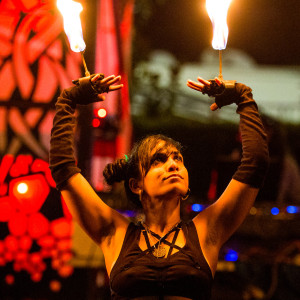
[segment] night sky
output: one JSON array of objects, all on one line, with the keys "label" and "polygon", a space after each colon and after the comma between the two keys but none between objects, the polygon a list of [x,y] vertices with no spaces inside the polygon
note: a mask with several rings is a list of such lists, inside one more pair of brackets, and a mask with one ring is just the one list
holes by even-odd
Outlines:
[{"label": "night sky", "polygon": [[[227,47],[242,49],[251,56],[260,64],[289,65],[300,65],[300,0],[233,0],[230,6],[228,15],[229,37]],[[212,26],[205,8],[205,0],[166,0],[161,4],[157,4],[150,19],[138,28],[144,44],[153,49],[164,49],[170,51],[181,61],[198,61],[202,50],[211,45],[212,31]],[[136,14],[135,18],[140,17]]]}]

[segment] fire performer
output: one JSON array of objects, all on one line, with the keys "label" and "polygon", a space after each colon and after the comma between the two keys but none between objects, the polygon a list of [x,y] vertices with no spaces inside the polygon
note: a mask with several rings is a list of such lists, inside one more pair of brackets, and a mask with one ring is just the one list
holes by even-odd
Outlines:
[{"label": "fire performer", "polygon": [[[252,97],[251,89],[245,85],[237,83],[227,91],[220,80],[209,81],[198,78],[198,82],[188,80],[187,85],[191,88],[215,96],[214,110],[233,103],[237,104],[237,112],[240,116],[240,125],[243,147],[243,156],[240,165],[222,196],[214,203],[188,222],[182,222],[180,214],[181,203],[189,196],[189,185],[188,172],[184,164],[180,144],[168,137],[157,135],[147,137],[136,144],[129,155],[105,166],[104,175],[108,184],[124,181],[127,198],[142,206],[145,218],[143,222],[134,223],[115,210],[106,205],[98,196],[77,167],[73,148],[73,131],[75,124],[74,111],[76,104],[88,104],[103,99],[103,92],[110,92],[122,88],[119,75],[106,77],[99,74],[82,78],[71,88],[63,91],[57,101],[51,140],[50,159],[50,168],[55,181],[74,218],[94,241],[100,246],[104,254],[107,271],[109,276],[112,299],[210,299],[212,284],[217,265],[220,248],[234,232],[244,220],[253,204],[264,179],[268,164],[268,153],[266,137],[256,104]],[[221,90],[216,96],[212,88],[213,84]]]}]

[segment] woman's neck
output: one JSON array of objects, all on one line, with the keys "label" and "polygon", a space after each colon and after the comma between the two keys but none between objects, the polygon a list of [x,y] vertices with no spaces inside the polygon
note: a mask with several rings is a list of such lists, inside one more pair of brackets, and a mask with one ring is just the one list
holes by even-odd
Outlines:
[{"label": "woman's neck", "polygon": [[180,202],[179,204],[175,206],[165,205],[158,207],[156,206],[152,208],[147,207],[146,209],[144,206],[145,219],[144,223],[148,228],[149,229],[161,236],[165,234],[170,230],[177,224],[180,222]]}]

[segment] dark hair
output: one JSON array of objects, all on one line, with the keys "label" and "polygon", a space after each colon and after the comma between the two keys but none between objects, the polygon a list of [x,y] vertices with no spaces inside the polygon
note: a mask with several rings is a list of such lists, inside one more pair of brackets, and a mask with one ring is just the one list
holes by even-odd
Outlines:
[{"label": "dark hair", "polygon": [[165,149],[169,148],[174,147],[181,153],[182,148],[181,144],[173,139],[163,135],[159,134],[148,136],[136,143],[127,158],[118,159],[113,163],[107,164],[103,171],[103,174],[107,184],[111,185],[116,182],[120,182],[124,180],[124,185],[127,197],[130,200],[139,207],[141,206],[138,195],[132,192],[129,186],[129,179],[132,178],[140,180],[146,175],[149,170],[151,166],[151,153],[157,146],[160,142],[164,142],[161,147],[156,149],[158,153],[162,148]]}]

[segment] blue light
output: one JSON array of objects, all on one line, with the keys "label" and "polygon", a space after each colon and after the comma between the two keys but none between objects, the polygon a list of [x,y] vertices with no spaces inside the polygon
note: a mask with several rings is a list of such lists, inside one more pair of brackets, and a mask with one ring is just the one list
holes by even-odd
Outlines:
[{"label": "blue light", "polygon": [[238,254],[235,250],[229,249],[226,254],[225,256],[225,260],[228,261],[237,261],[238,259]]},{"label": "blue light", "polygon": [[191,208],[192,208],[192,211],[199,212],[203,210],[203,206],[200,204],[193,204]]},{"label": "blue light", "polygon": [[298,207],[294,206],[287,206],[286,211],[291,214],[293,214],[298,212]]},{"label": "blue light", "polygon": [[279,213],[279,208],[275,207],[274,207],[271,209],[271,213],[274,215],[278,215]]}]

